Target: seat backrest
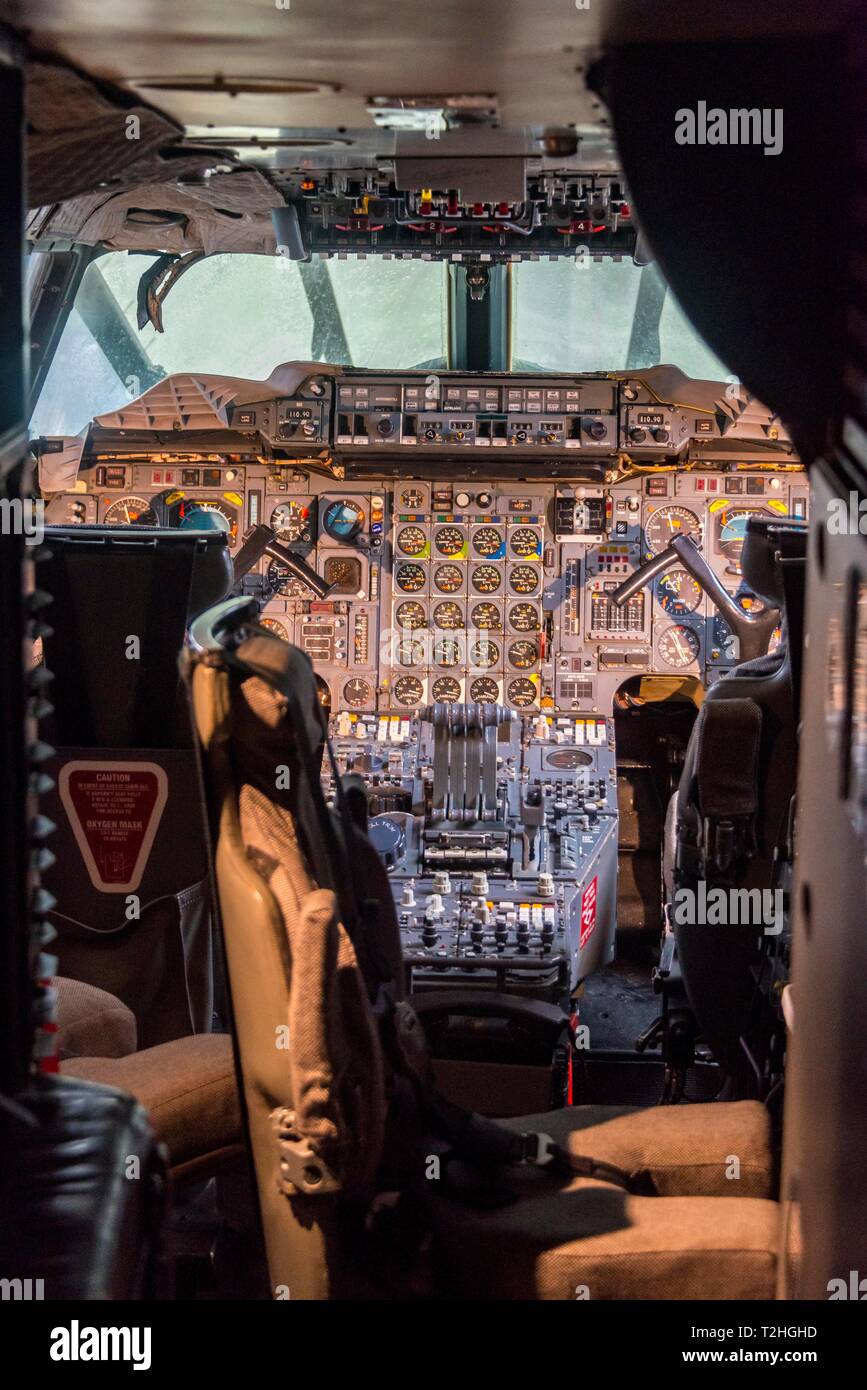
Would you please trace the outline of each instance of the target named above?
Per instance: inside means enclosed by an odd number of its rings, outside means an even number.
[[[195,757],[177,665],[189,617],[228,592],[232,573],[225,536],[131,527],[48,527],[45,540],[50,551],[40,578],[53,597],[50,633],[44,637],[45,671],[51,673],[51,711],[43,727],[54,752],[42,766],[55,785],[45,790],[43,811],[57,826],[52,846],[57,862],[43,874],[43,884],[56,901],[50,910],[61,974],[110,990],[135,1012],[141,1047],[211,1028],[214,1003],[211,916],[206,842]]]
[[[742,560],[745,584],[767,605],[781,610],[783,638],[776,652],[742,664],[710,688],[691,735],[676,800],[674,886],[695,889],[708,872],[704,861],[706,821],[727,796],[740,799],[754,842],[724,878],[727,887],[751,890],[773,889],[777,851],[785,844],[797,774],[797,728],[783,578],[783,543],[789,557],[806,551],[807,527],[763,518],[749,518]],[[705,1036],[720,1060],[736,1070],[740,1064],[739,1038],[746,1025],[755,990],[749,969],[757,957],[762,929],[748,924],[713,928],[700,921],[679,923],[675,916],[675,932],[686,992]]]
[[[239,1070],[274,1297],[321,1298],[340,1296],[349,1276],[337,1226],[342,1199],[369,1194],[383,1148],[386,1113],[383,1058],[372,1007],[369,964],[359,958],[365,949],[356,930],[358,904],[372,905],[380,918],[379,947],[387,959],[378,961],[371,973],[391,977],[398,992],[401,978],[399,933],[384,868],[366,837],[332,821],[318,784],[325,735],[314,672],[305,654],[252,624],[238,650],[243,671],[208,650],[201,659],[192,651],[186,660],[194,720],[201,743],[215,849],[215,871]]]

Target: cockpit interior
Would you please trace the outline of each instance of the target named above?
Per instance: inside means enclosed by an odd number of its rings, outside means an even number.
[[[804,1321],[751,1305],[867,1298],[864,856],[867,806],[867,360],[865,353],[865,7],[552,1],[333,7],[265,0],[216,6],[0,0],[2,412],[0,423],[3,762],[0,1275],[4,1299],[177,1304],[265,1301],[660,1301],[726,1305],[733,1325]]]

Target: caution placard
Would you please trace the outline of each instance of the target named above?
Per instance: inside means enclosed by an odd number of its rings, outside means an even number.
[[[94,888],[103,893],[133,893],[140,884],[167,799],[168,782],[165,770],[153,762],[81,761],[67,762],[61,769],[58,781],[59,794]]]

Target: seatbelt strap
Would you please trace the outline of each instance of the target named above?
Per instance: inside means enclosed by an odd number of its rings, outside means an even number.
[[[607,1182],[631,1191],[636,1181],[631,1174],[615,1165],[599,1161],[589,1156],[572,1153],[542,1131],[516,1132],[474,1112],[464,1110],[448,1101],[437,1092],[431,1091],[424,1096],[425,1107],[436,1128],[449,1143],[442,1158],[446,1165],[452,1159],[478,1167],[482,1181],[492,1176],[492,1171],[521,1166],[540,1167],[564,1177],[585,1177]]]

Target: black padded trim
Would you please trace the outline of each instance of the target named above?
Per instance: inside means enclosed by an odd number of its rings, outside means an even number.
[[[166,1187],[164,1153],[155,1140],[146,1112],[133,1097],[113,1088],[72,1078],[51,1076],[36,1081],[9,1106],[0,1108],[0,1262],[4,1277],[42,1279],[44,1300],[109,1300],[153,1297],[157,1291]],[[131,1181],[130,1160],[138,1159],[138,1178]]]
[[[696,762],[696,775],[699,808],[703,816],[716,817],[756,815],[759,807],[758,771],[762,716],[761,708],[751,699],[729,699],[707,702],[702,708],[698,722],[698,748]]]

